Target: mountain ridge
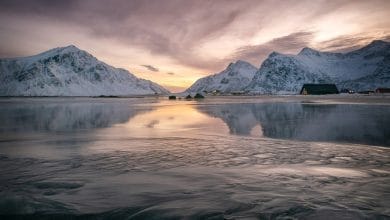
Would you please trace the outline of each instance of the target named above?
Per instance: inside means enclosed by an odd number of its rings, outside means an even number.
[[[378,87],[390,87],[390,43],[382,40],[374,40],[370,44],[366,45],[359,49],[345,53],[321,51],[308,47],[303,47],[297,55],[291,54],[285,54],[275,51],[271,52],[252,76],[250,81],[240,80],[236,78],[235,81],[241,81],[240,86],[235,87],[235,91],[247,92],[253,94],[297,94],[304,83],[334,83],[341,89],[346,88],[358,91],[361,90],[373,90]],[[207,76],[197,80],[194,84],[188,88],[185,92],[209,92],[215,90],[219,90],[223,93],[228,93],[234,91],[231,89],[226,89],[222,84],[230,80],[229,69],[234,63],[230,63],[226,69],[219,73]],[[247,62],[238,60],[237,62]],[[236,77],[241,77],[239,73]],[[225,80],[224,82],[220,78]]]
[[[304,83],[335,83],[339,89],[348,88],[356,91],[373,90],[379,87],[390,87],[390,42],[375,40],[359,49],[344,53],[336,52],[324,52],[308,47],[303,47],[298,54],[285,54],[274,51],[266,58],[258,68],[243,60],[238,60],[229,64],[226,69],[218,73],[201,78],[184,91],[188,93],[201,92],[211,92],[230,93],[238,91],[253,94],[297,94]],[[86,51],[80,49],[73,45],[62,47],[57,47],[32,56],[9,58],[0,58],[0,96],[108,96],[113,95],[117,96],[159,94],[169,94],[168,90],[149,80],[141,79],[124,69],[111,66],[101,61]]]
[[[80,49],[73,45],[54,48],[36,55],[21,57],[0,59],[0,79],[1,83],[0,92],[0,96],[102,96],[117,95],[121,96],[134,95],[161,94],[168,94],[169,91],[152,81],[139,78],[126,70],[120,68],[116,68],[98,60],[97,58],[85,51]]]
[[[358,91],[365,90],[373,90],[379,87],[390,87],[390,74],[389,70],[390,62],[390,42],[377,40],[359,49],[345,53],[322,52],[311,48],[305,47],[297,55],[284,54],[272,52],[262,64],[252,80],[245,89],[251,93],[258,94],[297,94],[304,83],[334,83],[341,89],[346,88]]]

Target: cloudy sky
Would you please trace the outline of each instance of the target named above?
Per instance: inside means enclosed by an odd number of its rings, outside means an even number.
[[[229,63],[239,59],[247,61],[258,67],[271,51],[277,51],[283,53],[297,53],[303,47],[308,46],[319,50],[334,51],[350,51],[376,39],[390,40],[390,0],[238,0],[99,0],[0,0],[0,58],[32,55],[52,48],[73,45],[87,51],[108,64],[126,69],[140,77],[152,80],[166,87],[172,91],[179,91],[185,89],[197,79],[223,70]]]

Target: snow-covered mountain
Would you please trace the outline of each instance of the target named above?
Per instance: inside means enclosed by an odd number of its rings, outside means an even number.
[[[98,60],[90,54],[73,46],[56,48],[34,56],[18,58],[0,59],[0,96],[79,96],[122,95],[159,94],[165,94],[170,92],[166,89],[151,81],[138,78],[126,70],[110,66]]]
[[[340,53],[322,52],[307,48],[302,49],[300,53],[296,55],[287,55],[274,52],[264,61],[250,83],[245,89],[252,93],[267,94],[294,94],[298,93],[304,83],[335,83],[339,89],[347,88],[358,91],[367,90],[374,90],[379,87],[390,87],[390,43],[377,40],[360,49],[346,53]]]
[[[258,69],[251,64],[240,60],[234,63],[230,63],[226,69],[219,73],[202,78],[196,81],[191,87],[185,91],[189,93],[200,92],[204,92],[205,91],[210,92],[218,90],[222,93],[228,93],[234,91],[240,91],[247,86],[252,79],[254,75],[257,70]]]

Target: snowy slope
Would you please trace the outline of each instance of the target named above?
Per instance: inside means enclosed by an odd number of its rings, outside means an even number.
[[[228,93],[234,91],[240,91],[244,89],[252,79],[254,75],[257,70],[258,69],[251,64],[240,60],[234,63],[230,63],[226,69],[220,73],[205,77],[198,80],[189,88],[185,91],[190,93],[197,92],[202,92],[204,91],[211,92],[215,90],[218,90],[223,93]]]
[[[334,53],[317,51],[309,48],[304,48],[298,55],[286,55],[273,52],[269,56],[263,63],[246,89],[253,93],[270,94],[294,94],[298,93],[304,83],[335,83],[339,89],[348,88],[358,91],[365,90],[373,90],[378,87],[390,87],[390,43],[382,41],[373,41],[372,43],[358,50],[347,53]]]
[[[34,56],[20,58],[0,59],[0,96],[88,96],[111,95],[161,94],[169,93],[167,90],[157,84],[150,81],[138,78],[126,70],[112,67],[98,60],[90,54],[73,46],[56,48]]]

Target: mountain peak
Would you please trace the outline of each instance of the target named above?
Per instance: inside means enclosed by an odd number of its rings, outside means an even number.
[[[72,52],[77,52],[82,50],[80,49],[74,45],[67,45],[69,46],[55,48],[52,50],[60,53],[63,52],[61,53]]]
[[[282,54],[275,51],[274,51],[268,56],[270,57],[274,57]]]
[[[243,64],[246,65],[250,63],[247,62],[242,60],[238,60],[234,63],[236,64],[240,64],[239,65]]]
[[[247,66],[251,66],[253,65],[245,61],[241,60],[237,60],[236,62],[231,62],[228,66],[228,68],[236,68],[236,67],[238,68]]]
[[[253,77],[257,70],[257,68],[251,64],[245,61],[241,60],[236,61],[231,63],[222,71],[218,73],[199,79],[185,91],[187,92],[203,92],[205,91],[210,92],[218,90],[222,93],[229,93],[233,91],[243,91],[244,87],[246,87],[250,81]]]
[[[357,50],[349,52],[349,54],[366,53],[375,53],[379,52],[388,53],[390,49],[390,42],[385,41],[381,40],[375,40],[373,41],[367,45]]]
[[[386,45],[390,44],[390,42],[388,42],[381,40],[374,40],[368,45]]]
[[[371,42],[371,43],[361,49],[365,48],[363,49],[371,49],[378,50],[386,48],[390,46],[390,42],[388,42],[381,40],[375,40]]]
[[[73,45],[67,45],[69,46],[61,47],[53,48],[53,49],[43,52],[37,55],[32,56],[30,57],[41,58],[55,56],[55,55],[69,53],[73,53],[81,51],[83,51]]]
[[[313,49],[308,47],[304,47],[298,54],[299,55],[319,55],[319,51]]]
[[[231,62],[226,69],[227,70],[231,70],[236,71],[240,69],[256,69],[256,67],[255,67],[251,64],[245,61],[241,60],[237,60],[236,62]]]
[[[71,50],[81,50],[74,45],[67,45],[69,46],[62,47],[62,49]]]

